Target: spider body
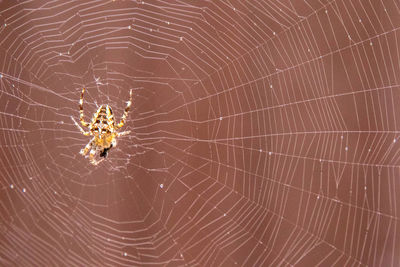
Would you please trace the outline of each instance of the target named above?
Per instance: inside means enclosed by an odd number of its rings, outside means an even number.
[[[102,157],[106,158],[108,153],[108,149],[109,150],[113,147],[112,143],[111,146],[109,148],[105,148],[100,154],[100,157]]]
[[[109,105],[101,105],[94,114],[90,123],[89,123],[84,120],[83,103],[85,88],[83,88],[80,100],[80,121],[83,126],[89,128],[89,131],[84,131],[80,125],[72,118],[77,127],[78,127],[83,135],[88,136],[93,136],[89,143],[80,152],[81,155],[86,156],[89,151],[90,162],[94,165],[96,165],[105,159],[97,160],[95,159],[95,155],[99,153],[99,156],[105,158],[111,148],[116,146],[116,139],[121,136],[129,134],[131,131],[118,132],[119,129],[124,126],[131,105],[132,93],[132,89],[130,92],[130,97],[121,120],[117,125],[114,119],[112,110]]]

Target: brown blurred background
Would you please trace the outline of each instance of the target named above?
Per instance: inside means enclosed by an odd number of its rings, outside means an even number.
[[[400,266],[400,163],[400,94],[399,3],[393,0],[373,1],[344,0],[198,1],[60,1],[0,1],[0,266]],[[100,166],[93,166],[78,152],[91,140],[79,132],[71,118],[79,119],[79,100],[82,87],[87,88],[84,106],[85,117],[88,121],[100,104],[110,104],[118,121],[133,88],[133,106],[124,129],[132,133],[117,140],[118,144]]]

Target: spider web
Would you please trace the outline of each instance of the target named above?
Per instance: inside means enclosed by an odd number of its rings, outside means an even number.
[[[400,264],[399,142],[400,54],[399,50],[400,4],[395,0],[271,1],[58,1],[0,1],[0,161],[1,174],[0,185],[0,265],[37,266],[283,266],[394,266]],[[130,130],[131,134],[118,139],[107,160],[94,167],[78,153],[89,141],[75,126],[71,118],[79,119],[79,98],[82,87],[86,88],[84,111],[88,121],[100,104],[110,104],[117,120],[121,117],[131,88],[134,92],[132,109],[123,130]]]

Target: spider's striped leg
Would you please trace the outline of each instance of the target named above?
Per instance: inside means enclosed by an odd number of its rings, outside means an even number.
[[[92,152],[92,147],[94,139],[94,137],[91,141],[90,139],[90,142],[86,145],[84,149],[81,149],[80,154],[83,156],[85,156],[88,152],[90,149]]]
[[[105,159],[102,159],[98,161],[94,158],[95,156],[96,150],[94,149],[93,148],[90,152],[89,156],[90,162],[90,163],[94,165],[98,165],[100,162],[104,160]]]
[[[117,133],[117,137],[118,137],[130,134],[131,131],[125,131],[123,132],[119,132]]]
[[[71,118],[73,121],[75,125],[76,125],[83,135],[88,136],[90,135],[90,132],[87,132],[83,130],[81,126],[77,123],[73,117],[71,115]]]
[[[132,88],[130,91],[130,97],[128,102],[121,120],[116,126],[116,129],[118,129],[122,127],[123,125],[124,127],[125,121],[126,119],[132,103]]]
[[[83,88],[81,93],[80,102],[79,109],[80,107],[80,120],[81,124],[85,127],[88,127],[89,125],[90,124],[85,121],[84,120],[83,104],[85,88]]]

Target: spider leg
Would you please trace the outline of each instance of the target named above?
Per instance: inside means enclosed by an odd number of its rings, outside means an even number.
[[[125,131],[123,132],[119,132],[117,133],[117,137],[118,137],[130,134],[131,131]]]
[[[127,100],[127,105],[124,111],[124,113],[120,122],[115,126],[117,130],[118,129],[122,127],[123,125],[124,127],[125,121],[126,119],[132,103],[132,88],[130,91],[130,97],[128,102]]]
[[[90,135],[90,132],[85,132],[82,127],[78,124],[72,116],[71,117],[71,118],[75,124],[81,132],[83,135],[88,136]]]
[[[81,93],[79,105],[80,111],[80,120],[81,124],[85,127],[88,127],[89,126],[89,122],[88,124],[84,119],[83,104],[85,88],[83,88]]]
[[[85,148],[80,151],[80,154],[83,156],[85,156],[88,152],[90,149],[92,152],[93,148],[92,148],[94,137],[85,147]]]
[[[94,158],[95,156],[96,150],[92,148],[89,155],[90,163],[94,165],[97,165],[105,159],[102,159],[98,161]]]

